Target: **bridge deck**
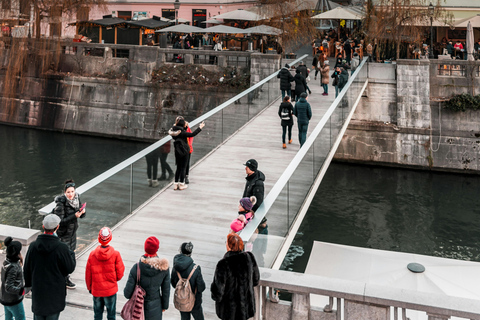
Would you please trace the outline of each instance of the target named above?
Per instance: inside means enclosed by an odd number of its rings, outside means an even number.
[[[243,162],[254,157],[259,163],[259,169],[266,174],[265,195],[271,189],[299,149],[296,118],[292,137],[293,143],[282,150],[280,119],[277,114],[280,99],[249,123],[214,152],[196,165],[192,170],[189,189],[182,191],[174,191],[169,187],[161,192],[149,203],[114,231],[114,236],[111,245],[121,252],[126,268],[126,275],[119,283],[119,289],[117,310],[120,311],[125,301],[123,291],[130,269],[143,253],[143,243],[148,236],[156,236],[160,241],[159,256],[167,258],[171,265],[181,243],[190,240],[194,245],[193,258],[197,264],[201,265],[207,288],[204,294],[203,303],[206,319],[216,319],[214,303],[211,299],[209,289],[217,261],[221,259],[225,252],[225,241],[230,222],[236,217],[238,202],[243,193],[245,172]],[[86,263],[89,252],[78,258],[77,267],[72,277],[78,288],[68,292],[67,302],[72,304],[92,307],[92,299],[85,286],[84,276]],[[334,99],[334,87],[329,88],[330,96],[323,96],[319,80],[313,81],[313,72],[309,85],[313,93],[309,97],[309,101],[312,106],[313,117],[309,127],[309,132],[314,128]],[[178,311],[171,305],[164,315],[165,319],[179,319]]]

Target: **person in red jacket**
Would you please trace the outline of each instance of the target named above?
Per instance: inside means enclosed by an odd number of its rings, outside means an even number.
[[[116,294],[118,290],[117,282],[123,278],[125,268],[120,253],[108,244],[112,239],[112,232],[107,226],[100,230],[98,238],[100,245],[96,249],[91,252],[87,261],[85,275],[86,285],[89,292],[93,295],[94,309],[94,320],[102,320],[103,311],[105,306],[107,312],[107,319],[111,320],[115,319],[116,309]]]

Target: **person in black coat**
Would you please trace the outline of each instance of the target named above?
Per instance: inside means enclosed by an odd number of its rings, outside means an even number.
[[[286,93],[289,97],[291,94],[291,82],[293,82],[294,78],[291,74],[289,70],[289,65],[285,63],[285,67],[284,67],[278,72],[277,76],[280,80],[280,89],[282,93],[282,99],[284,98]]]
[[[242,198],[254,196],[256,197],[257,201],[253,207],[252,210],[254,213],[263,202],[264,198],[264,186],[265,176],[262,172],[258,170],[258,162],[254,159],[249,159],[245,164],[245,170],[247,175],[246,182]]]
[[[70,250],[75,251],[77,241],[76,232],[78,228],[78,218],[85,219],[86,212],[80,199],[80,195],[76,191],[76,186],[73,180],[65,180],[64,194],[56,197],[55,200],[55,207],[53,213],[61,218],[60,225],[57,231],[57,235],[63,243],[67,244]],[[69,276],[67,276],[66,283],[67,287],[71,289],[75,288],[77,286],[71,281]]]
[[[308,91],[311,95],[311,92],[307,84],[306,80],[309,75],[309,71],[304,62],[302,61],[298,67],[297,70],[299,70],[302,75],[305,79],[305,85],[304,83],[305,91],[303,92],[307,92]],[[297,93],[296,96],[298,97]]]
[[[13,241],[12,237],[7,237],[4,242],[6,249],[6,257],[1,270],[1,278],[2,280],[0,294],[0,302],[4,307],[5,319],[25,320],[25,315],[23,301],[25,293],[23,272],[22,268],[23,258],[21,254],[22,244],[18,241]]]
[[[347,70],[346,70],[342,68],[340,69],[341,71],[339,77],[338,84],[339,92],[341,92],[343,88],[344,88],[348,81],[349,77]]]
[[[254,255],[250,252],[243,252],[244,244],[240,236],[235,233],[228,234],[226,244],[227,252],[221,260],[217,263],[211,288],[211,297],[215,301],[216,313],[219,318],[223,320],[246,320],[255,316],[255,302],[254,287],[258,285],[260,276],[258,267]]]
[[[174,141],[176,168],[174,186],[174,190],[183,190],[187,188],[189,184],[185,184],[186,169],[189,157],[190,148],[187,139],[189,137],[193,137],[200,133],[205,124],[203,121],[194,132],[186,132],[185,127],[186,127],[184,118],[178,117],[177,121],[173,127],[169,131],[169,133],[172,137]]]
[[[140,279],[140,286],[145,290],[146,294],[144,298],[144,310],[145,320],[162,320],[162,314],[169,306],[170,284],[170,276],[168,260],[157,256],[157,252],[159,247],[159,240],[154,236],[147,238],[144,246],[145,250],[145,254],[140,259],[139,265],[141,274]],[[130,299],[135,289],[137,276],[137,263],[135,263],[130,271],[128,280],[124,290],[124,294],[125,298]]]
[[[25,287],[31,287],[32,295],[32,311],[35,315],[35,319],[45,319],[48,315],[53,319],[58,319],[60,312],[64,310],[66,302],[66,276],[74,271],[76,266],[75,253],[54,234],[59,229],[60,218],[54,214],[48,214],[43,221],[44,234],[40,234],[35,241],[31,243],[26,255],[24,267],[24,273]]]
[[[175,255],[173,262],[173,266],[171,274],[171,285],[175,288],[179,280],[177,271],[183,279],[187,279],[195,265],[191,256],[193,249],[193,244],[190,242],[184,242],[180,248],[180,254]],[[189,280],[191,288],[195,294],[195,303],[191,312],[180,312],[181,316],[181,320],[190,320],[191,316],[196,320],[203,320],[204,318],[202,303],[202,293],[206,288],[206,286],[202,275],[201,268],[198,264],[196,269]]]
[[[302,93],[306,93],[306,90],[307,86],[305,77],[304,77],[299,69],[297,69],[296,72],[296,74],[294,78],[295,82],[295,91],[296,101],[298,101]]]
[[[285,150],[286,146],[286,139],[285,141],[286,136],[287,128],[288,130],[288,143],[291,144],[292,140],[291,135],[292,137],[292,128],[294,123],[293,120],[293,106],[290,101],[290,97],[286,96],[283,100],[279,107],[278,114],[281,119],[282,133],[282,137],[283,147]]]

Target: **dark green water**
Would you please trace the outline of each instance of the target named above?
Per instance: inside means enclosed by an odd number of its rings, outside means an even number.
[[[414,253],[465,260],[480,261],[480,176],[474,176],[378,167],[333,163],[328,170],[320,187],[292,245],[283,268],[304,273],[314,240],[320,241],[369,248]]]
[[[81,185],[96,176],[144,148],[146,144],[144,143],[53,132],[0,125],[0,223],[22,227],[27,227],[30,219],[32,228],[41,229],[42,216],[38,215],[38,209],[53,201],[54,197],[62,193],[63,182],[68,178],[73,178],[77,185]]]

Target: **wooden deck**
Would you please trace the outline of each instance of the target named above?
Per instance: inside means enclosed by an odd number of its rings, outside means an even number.
[[[259,162],[259,169],[266,175],[265,194],[271,189],[299,149],[296,118],[292,137],[293,143],[282,150],[280,119],[277,114],[280,99],[255,118],[210,155],[198,163],[191,171],[189,189],[182,191],[173,191],[171,186],[157,194],[153,200],[113,231],[112,247],[120,251],[126,267],[126,274],[119,284],[117,311],[120,311],[125,301],[123,291],[130,269],[143,253],[144,240],[149,236],[156,236],[160,241],[159,256],[167,258],[171,264],[182,242],[191,241],[194,245],[192,258],[202,267],[203,275],[208,288],[203,295],[203,305],[206,319],[216,319],[214,303],[211,299],[209,289],[217,261],[222,258],[225,252],[225,242],[230,222],[236,217],[238,202],[242,195],[245,181],[244,162],[252,157]],[[77,267],[71,279],[77,284],[77,289],[68,291],[67,302],[73,305],[92,307],[92,298],[86,289],[84,279],[85,267],[89,252],[85,252],[77,261]],[[309,133],[314,128],[334,99],[334,87],[329,88],[330,96],[323,96],[319,80],[314,81],[312,72],[309,85],[313,93],[308,100],[312,107],[313,117],[309,127]],[[179,319],[179,312],[170,303],[170,308],[165,312],[164,319]],[[269,224],[270,233],[275,234],[275,222]],[[173,287],[169,299],[172,300]],[[206,120],[206,130],[209,124]],[[269,216],[269,221],[274,220]]]

